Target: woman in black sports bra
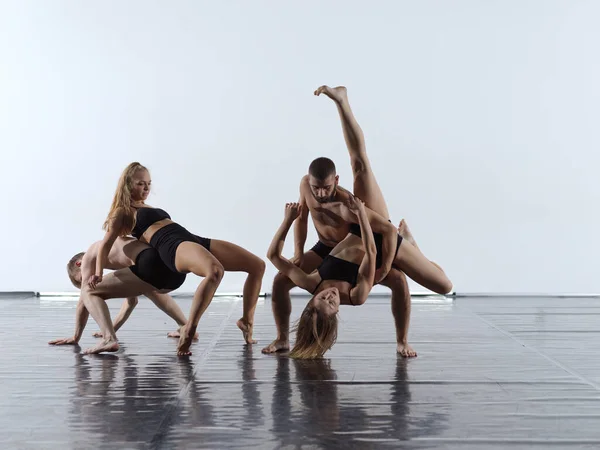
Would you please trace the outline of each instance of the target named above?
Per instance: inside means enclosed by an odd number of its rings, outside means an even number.
[[[358,222],[359,227],[352,227],[346,238],[335,247],[314,273],[307,274],[281,255],[286,235],[300,211],[297,203],[286,204],[285,220],[273,239],[268,256],[277,269],[292,280],[296,285],[314,294],[298,320],[296,342],[289,356],[307,359],[321,357],[335,342],[337,335],[337,314],[340,304],[360,305],[365,302],[372,288],[376,269],[382,266],[382,279],[393,266],[424,287],[440,294],[448,294],[452,289],[452,284],[441,268],[426,258],[417,247],[405,224],[401,225],[406,239],[402,237],[393,225],[384,226],[385,232],[378,241],[385,242],[395,242],[395,248],[388,246],[385,254],[377,258],[377,245],[362,202],[375,213],[372,219],[384,224],[390,219],[386,203],[373,172],[367,155],[363,133],[350,108],[345,87],[332,88],[322,86],[315,91],[316,96],[323,94],[335,101],[341,120],[344,136],[350,156],[354,180],[354,196],[350,196],[346,205],[338,204],[332,210],[349,222]]]
[[[187,324],[181,330],[181,336],[178,347],[177,355],[190,355],[189,348],[200,318],[210,303],[225,271],[234,271],[247,272],[248,276],[244,285],[243,316],[237,323],[247,343],[252,344],[256,342],[252,339],[254,314],[265,269],[265,263],[261,258],[234,244],[224,241],[205,238],[193,234],[180,225],[174,222],[166,211],[151,207],[145,203],[150,191],[151,182],[149,171],[139,163],[133,162],[123,171],[107,218],[104,224],[106,234],[99,249],[95,274],[89,279],[89,284],[93,287],[102,280],[102,274],[106,264],[106,256],[117,237],[129,234],[155,248],[166,266],[172,271],[182,273],[193,273],[204,278],[195,292]]]

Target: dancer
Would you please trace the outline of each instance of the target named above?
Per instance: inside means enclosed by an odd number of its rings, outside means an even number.
[[[315,91],[316,96],[323,94],[334,100],[340,115],[345,139],[350,156],[354,180],[354,195],[344,203],[338,202],[333,205],[323,205],[342,218],[356,217],[359,226],[351,226],[350,233],[331,252],[323,261],[315,272],[308,274],[281,255],[285,238],[293,222],[303,211],[297,203],[287,204],[284,221],[274,237],[268,253],[270,261],[297,285],[314,294],[313,298],[309,301],[298,322],[296,343],[289,356],[300,358],[319,358],[334,344],[337,334],[337,314],[340,304],[358,305],[364,303],[372,287],[377,266],[385,264],[383,257],[377,262],[378,247],[383,248],[383,242],[387,242],[392,232],[397,240],[392,260],[393,265],[419,284],[439,294],[445,294],[451,292],[452,284],[440,267],[425,258],[417,246],[393,231],[382,224],[390,221],[387,206],[373,173],[367,156],[363,133],[354,117],[349,104],[345,87],[330,88],[323,86]],[[373,236],[370,221],[382,230],[382,236]],[[365,205],[374,212],[368,217]],[[408,231],[405,222],[399,227]]]
[[[294,225],[295,248],[293,262],[307,273],[314,271],[330,253],[334,246],[343,240],[350,230],[351,223],[356,223],[356,217],[341,217],[337,203],[347,201],[351,193],[339,185],[339,179],[334,162],[330,158],[320,157],[311,162],[307,175],[302,178],[300,185],[300,197],[301,213]],[[411,298],[406,276],[393,266],[380,283],[391,289],[391,305],[396,329],[397,351],[402,357],[417,357],[417,353],[408,343],[408,334],[410,319]],[[276,339],[269,345],[263,349],[263,354],[289,350],[289,328],[292,304],[289,291],[296,285],[280,271],[274,278],[271,305],[277,329]],[[383,264],[384,258],[390,266],[394,253],[395,239],[391,224],[379,221],[380,217],[373,215],[367,207],[367,214],[375,220],[373,224],[378,232],[388,229],[388,238],[386,249],[381,241],[382,253],[378,253],[378,260]],[[308,251],[304,253],[304,246],[306,242],[309,212],[320,240]],[[380,279],[384,272],[382,268],[378,275]],[[386,259],[382,256],[387,250]],[[387,247],[393,247],[388,252]]]
[[[128,165],[122,174],[104,227],[106,234],[98,250],[98,257],[95,274],[87,281],[92,289],[102,282],[103,271],[106,266],[106,257],[118,236],[124,236],[129,234],[156,249],[165,265],[173,272],[192,273],[205,278],[195,291],[188,322],[182,329],[177,354],[181,356],[191,354],[189,349],[200,319],[210,302],[223,277],[224,271],[242,271],[248,273],[243,292],[243,316],[237,323],[247,344],[252,344],[256,342],[252,339],[254,314],[265,269],[264,261],[241,247],[225,241],[204,238],[192,234],[180,225],[172,221],[168,213],[161,209],[151,207],[145,203],[151,188],[150,172],[139,163],[135,162]]]
[[[125,238],[119,237],[116,241],[107,258],[107,268],[114,270],[123,269],[134,266],[137,256],[144,250],[150,247],[132,238]],[[97,252],[100,242],[96,242],[90,246],[88,250],[77,254],[71,258],[67,265],[67,273],[73,285],[81,290],[81,279],[86,279],[94,273],[96,262]],[[142,293],[178,324],[178,330],[170,333],[166,336],[179,338],[179,328],[186,323],[185,316],[177,304],[169,295],[161,293],[155,290],[151,290]],[[77,306],[75,332],[72,338],[59,339],[51,341],[52,345],[77,345],[87,324],[89,314],[81,297]],[[113,326],[115,332],[119,330],[127,320],[139,302],[137,296],[133,296],[126,299],[114,321]],[[172,274],[175,279],[173,286],[185,280],[185,276],[178,274]],[[103,337],[102,332],[97,332],[92,335],[99,338]],[[162,264],[159,257],[155,262]],[[139,268],[135,266],[134,271],[138,272]]]

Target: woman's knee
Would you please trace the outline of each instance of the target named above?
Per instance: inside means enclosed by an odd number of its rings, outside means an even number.
[[[444,296],[445,295],[451,293],[453,289],[453,283],[447,278],[445,278],[441,285],[441,289]]]
[[[208,279],[215,282],[220,283],[224,275],[224,270],[223,266],[219,263],[217,262],[213,262],[208,268],[205,275],[205,279]]]
[[[273,287],[272,291],[288,291],[292,289],[295,285],[287,276],[280,272],[279,272],[274,276]]]
[[[453,285],[451,281],[446,277],[443,278],[445,279],[438,280],[435,284],[431,289],[434,292],[441,295],[446,295],[452,292],[453,288]]]
[[[252,255],[252,258],[248,261],[247,268],[246,272],[251,275],[257,276],[262,278],[266,270],[266,263],[260,258],[258,256]]]

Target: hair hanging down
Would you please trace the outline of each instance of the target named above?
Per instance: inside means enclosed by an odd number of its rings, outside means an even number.
[[[81,270],[79,266],[77,266],[77,262],[81,260],[85,254],[85,252],[80,252],[72,257],[69,261],[67,265],[67,270],[69,278],[73,285],[79,289],[81,288],[81,282],[75,279],[75,275]]]
[[[138,162],[133,162],[128,165],[123,172],[120,177],[116,191],[114,195],[110,210],[106,219],[103,225],[103,229],[108,231],[111,223],[118,213],[122,213],[124,218],[122,229],[119,231],[119,235],[124,236],[130,233],[133,229],[135,225],[135,220],[136,216],[135,211],[131,204],[131,192],[134,174],[140,170],[148,170]]]
[[[326,179],[332,175],[336,175],[336,168],[334,163],[331,159],[324,157],[319,157],[311,162],[309,169],[309,174],[316,178],[318,180],[322,181]]]
[[[300,359],[314,359],[321,358],[335,343],[337,339],[337,328],[338,322],[337,315],[328,315],[324,314],[313,305],[311,300],[307,305],[294,328],[296,332],[296,341],[294,346],[290,353],[289,357]]]

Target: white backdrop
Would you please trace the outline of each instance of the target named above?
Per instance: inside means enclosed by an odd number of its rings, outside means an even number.
[[[599,180],[600,61],[598,56],[600,3],[591,1],[385,1],[292,2],[98,1],[0,1],[0,188],[2,195],[0,290],[72,290],[64,269],[69,257],[102,237],[101,227],[122,169],[134,159],[150,167],[155,191],[148,203],[167,209],[176,221],[198,234],[232,241],[263,257],[282,216],[284,202],[297,200],[298,183],[313,157],[325,155],[337,162],[342,185],[351,187],[350,168],[334,104],[311,94],[319,84],[347,84],[352,105],[366,135],[369,154],[395,222],[406,217],[424,253],[444,266],[459,292],[600,292],[598,269]],[[220,291],[240,291],[244,278],[227,274]],[[269,264],[262,290],[270,291],[274,269]],[[198,281],[191,275],[181,291],[193,291]],[[314,244],[315,234],[311,228],[306,248]]]

